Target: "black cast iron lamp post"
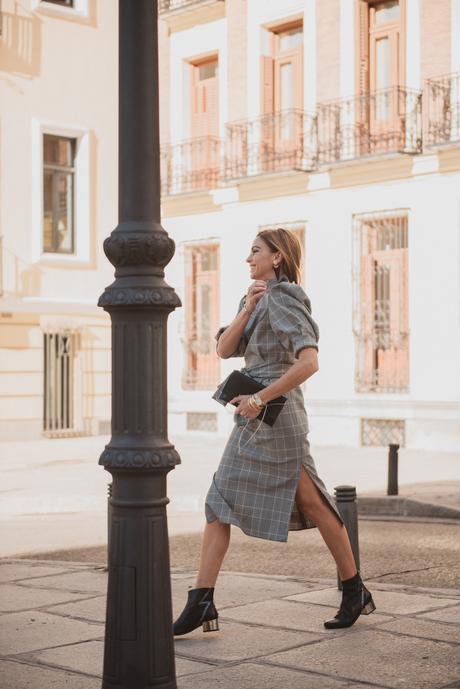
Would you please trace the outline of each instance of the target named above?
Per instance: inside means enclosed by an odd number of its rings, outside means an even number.
[[[164,282],[164,268],[174,255],[174,243],[160,225],[160,199],[158,82],[157,0],[119,0],[119,223],[104,243],[104,251],[115,268],[115,280],[104,292],[98,302],[112,317],[112,436],[99,461],[112,476],[112,487],[107,608],[102,689],[176,689],[168,537],[166,513],[166,475],[181,459],[167,437],[167,320],[169,313],[181,304],[173,288]]]

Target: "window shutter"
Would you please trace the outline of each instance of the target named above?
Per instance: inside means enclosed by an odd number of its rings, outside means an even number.
[[[374,283],[375,275],[374,258],[372,254],[361,256],[361,333],[362,343],[361,358],[359,363],[360,369],[358,373],[359,378],[366,388],[371,388],[374,381],[374,329],[375,323],[374,319],[375,307],[375,287]]]
[[[363,0],[359,0],[359,6],[358,10],[359,14],[359,44],[358,73],[358,78],[359,94],[362,95],[367,93],[369,88],[369,6],[367,1]]]
[[[218,136],[218,84],[217,77],[206,79],[203,83],[204,92],[203,97],[203,106],[205,114],[206,125],[206,130],[203,135]]]
[[[265,56],[261,56],[261,114],[273,114],[274,110],[274,61],[272,57]]]

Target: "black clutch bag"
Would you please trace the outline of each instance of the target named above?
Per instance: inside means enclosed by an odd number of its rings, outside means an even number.
[[[239,395],[253,394],[262,390],[265,386],[259,383],[248,375],[236,370],[234,370],[218,387],[212,398],[225,406],[230,400]],[[287,399],[285,396],[280,396],[268,402],[257,417],[269,425],[273,426],[283,406]],[[236,407],[238,403],[233,403]]]

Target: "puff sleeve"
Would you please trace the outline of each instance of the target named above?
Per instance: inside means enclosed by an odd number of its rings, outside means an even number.
[[[243,331],[243,334],[237,347],[235,351],[231,355],[231,357],[243,357],[247,346],[247,339]],[[217,348],[217,344],[222,333],[226,330],[228,326],[222,326],[217,332],[215,336],[216,344],[216,350]],[[240,300],[236,315],[240,312],[243,307],[245,299],[245,295]]]
[[[274,285],[269,293],[268,310],[271,327],[283,347],[291,351],[297,359],[300,349],[307,347],[312,347],[318,350],[319,330],[318,326],[311,316],[311,305],[308,297],[301,286],[296,284],[285,281]]]

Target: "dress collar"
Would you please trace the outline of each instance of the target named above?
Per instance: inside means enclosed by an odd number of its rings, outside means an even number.
[[[289,281],[287,276],[283,273],[281,273],[278,278],[277,276],[273,277],[266,281],[267,285],[267,287],[270,287],[280,282]]]

